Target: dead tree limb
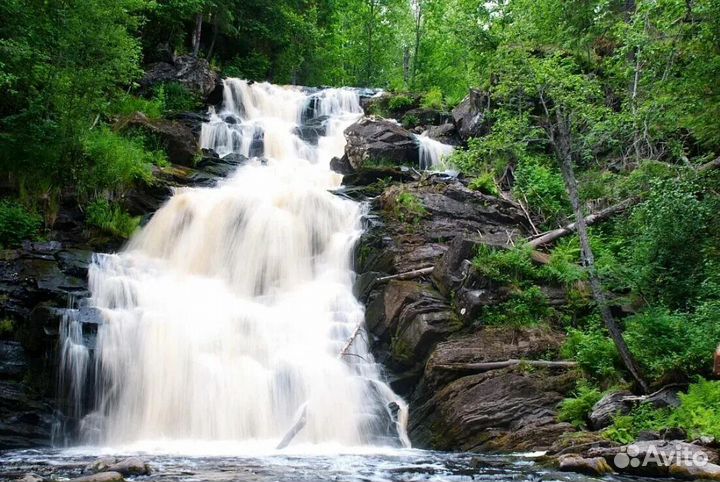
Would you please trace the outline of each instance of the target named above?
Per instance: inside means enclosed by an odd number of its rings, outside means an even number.
[[[432,273],[434,266],[430,266],[428,267],[422,268],[406,272],[376,278],[376,281],[385,281],[395,279],[404,280],[409,279],[413,279],[428,274]]]
[[[276,448],[278,450],[286,448],[292,441],[297,434],[299,432],[303,429],[307,422],[307,402],[301,406],[299,411],[299,415],[293,425],[283,438]]]
[[[598,212],[587,215],[584,219],[585,225],[589,226],[606,219],[614,215],[624,211],[638,202],[639,198],[630,198],[612,206],[606,208]],[[550,231],[546,232],[535,238],[529,241],[529,245],[534,248],[551,243],[562,237],[570,234],[576,232],[577,228],[577,222],[573,222],[563,227]]]
[[[719,157],[714,160],[704,164],[703,164],[697,168],[698,172],[704,172],[708,171],[712,169],[716,169],[720,168],[720,157]]]
[[[474,363],[463,363],[439,365],[433,367],[440,370],[460,372],[483,372],[523,365],[542,368],[573,368],[577,367],[577,362],[571,361],[560,361],[530,360],[510,359],[509,360],[490,362]]]

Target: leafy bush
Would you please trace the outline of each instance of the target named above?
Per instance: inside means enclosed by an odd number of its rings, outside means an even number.
[[[127,94],[122,94],[110,107],[111,114],[122,116],[129,116],[136,112],[141,112],[151,119],[157,119],[163,116],[165,109],[164,101],[162,97],[155,97],[151,99],[147,99]]]
[[[515,197],[519,199],[525,199],[532,210],[543,218],[545,227],[554,227],[558,224],[562,224],[569,214],[571,210],[563,179],[558,171],[545,165],[535,158],[528,158],[520,162],[515,172],[515,183],[513,190]]]
[[[24,240],[33,240],[38,238],[40,230],[42,226],[42,217],[29,211],[16,202],[5,200],[0,201],[0,202],[0,246],[5,247],[17,245]]]
[[[86,157],[90,160],[88,169],[82,172],[80,188],[83,192],[96,192],[107,189],[112,190],[123,190],[138,181],[152,182],[151,167],[154,164],[158,165],[166,163],[165,154],[159,151],[147,151],[142,139],[134,137],[125,137],[105,127],[88,132],[84,140],[83,146]]]
[[[697,383],[690,385],[687,394],[680,394],[681,405],[672,412],[668,425],[682,428],[687,431],[690,439],[706,436],[713,436],[716,440],[720,439],[720,382],[699,379]]]
[[[618,415],[614,417],[612,425],[603,431],[603,435],[607,438],[616,442],[624,444],[628,444],[634,442],[641,431],[654,431],[673,426],[675,426],[671,420],[671,411],[667,409],[656,410],[651,404],[643,403],[636,407],[628,415]]]
[[[599,328],[590,329],[586,331],[570,328],[565,343],[560,354],[565,358],[571,358],[577,361],[580,367],[592,378],[598,380],[611,380],[617,377],[620,360],[615,346],[611,339]]]
[[[471,180],[468,186],[471,190],[482,192],[480,193],[496,196],[500,195],[493,175],[491,172],[487,172],[478,176]]]
[[[402,222],[417,224],[421,219],[427,215],[427,211],[419,198],[412,193],[407,191],[402,191],[394,198],[393,212],[396,218]]]
[[[711,370],[712,355],[720,338],[720,300],[702,304],[695,313],[690,314],[671,312],[665,308],[650,308],[641,313],[629,317],[626,322],[625,338],[631,350],[642,364],[650,377],[657,380],[674,373],[683,375],[698,373],[707,373]]]
[[[538,286],[531,286],[514,294],[506,301],[498,305],[488,307],[483,311],[482,320],[485,324],[518,327],[534,326],[544,323],[550,323],[558,317],[558,313],[549,304],[546,296]]]
[[[572,424],[577,429],[585,428],[590,414],[594,405],[602,398],[602,393],[596,388],[592,386],[585,380],[581,380],[578,384],[572,398],[564,399],[561,403],[558,413],[558,419]]]
[[[717,225],[718,196],[710,196],[693,182],[673,179],[668,181],[656,181],[648,199],[634,210],[625,228],[625,236],[633,239],[623,254],[628,265],[629,282],[638,294],[651,303],[660,303],[672,309],[691,307],[700,294],[702,284],[711,274],[708,270],[711,266],[708,261],[715,258],[720,246],[720,229]]]
[[[124,238],[128,238],[136,231],[140,224],[140,218],[131,216],[124,211],[120,206],[112,205],[105,199],[96,199],[87,206],[86,211],[86,222],[90,225],[97,227],[104,231]]]
[[[410,129],[415,127],[419,125],[420,121],[418,117],[414,115],[410,114],[404,116],[402,120],[402,124],[406,129]]]
[[[170,113],[194,111],[199,109],[203,106],[201,99],[182,84],[178,82],[166,82],[156,87],[155,92],[156,98],[161,99],[163,107],[165,112]]]
[[[399,94],[392,97],[388,102],[388,106],[389,110],[394,112],[401,111],[406,109],[411,108],[414,102],[412,98],[403,94]]]
[[[426,92],[422,99],[421,104],[422,108],[440,110],[444,108],[442,89],[435,87]]]
[[[539,269],[534,265],[531,257],[532,249],[528,246],[520,246],[509,249],[495,249],[486,245],[480,245],[473,261],[473,264],[480,274],[490,279],[500,282],[520,284],[524,281],[542,279],[542,275]]]

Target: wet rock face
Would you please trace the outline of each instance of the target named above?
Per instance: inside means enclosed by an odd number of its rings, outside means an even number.
[[[169,161],[173,163],[188,166],[192,165],[199,150],[197,140],[191,128],[181,122],[162,119],[148,119],[143,113],[137,112],[123,120],[114,127],[119,130],[124,130],[130,128],[140,129],[158,137],[165,146]]]
[[[356,170],[365,165],[398,165],[417,166],[419,162],[419,145],[414,135],[394,122],[373,117],[365,117],[345,129],[345,136],[347,140],[344,158],[352,170]]]
[[[527,235],[526,220],[519,207],[510,202],[469,190],[461,180],[432,174],[417,181],[385,185],[372,201],[366,229],[356,249],[356,294],[366,305],[366,322],[376,356],[387,367],[393,388],[410,402],[410,436],[414,446],[450,450],[526,450],[547,448],[564,433],[574,430],[570,425],[556,421],[556,406],[574,387],[576,374],[563,368],[526,371],[519,367],[481,371],[463,365],[512,359],[545,359],[556,355],[563,341],[562,334],[548,328],[483,327],[479,315],[483,307],[501,303],[511,295],[507,287],[498,286],[478,275],[471,263],[479,244],[487,244],[500,249]]]
[[[489,106],[489,98],[488,94],[475,90],[471,90],[468,96],[466,96],[452,112],[453,120],[458,133],[461,139],[465,141],[472,137],[480,137],[484,135],[488,132],[488,123],[485,117],[485,113]]]
[[[207,60],[187,55],[168,58],[166,62],[160,62],[150,65],[147,69],[144,76],[140,81],[140,85],[147,90],[160,83],[174,81],[183,84],[190,90],[205,98],[211,104],[219,104],[222,100],[222,84],[220,78],[211,68]]]

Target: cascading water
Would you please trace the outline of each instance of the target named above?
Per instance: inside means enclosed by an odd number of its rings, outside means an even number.
[[[451,155],[454,150],[453,146],[442,143],[429,137],[424,132],[423,134],[417,135],[416,138],[419,144],[419,151],[420,169],[427,170],[438,166]]]
[[[249,156],[233,175],[211,188],[179,189],[120,254],[96,255],[89,271],[90,304],[103,315],[94,350],[96,400],[79,425],[83,442],[115,445],[148,440],[243,441],[276,445],[304,406],[307,423],[296,439],[307,443],[330,442],[351,445],[394,443],[409,446],[404,426],[408,409],[384,382],[368,348],[362,328],[363,308],[352,294],[351,248],[361,232],[362,206],[327,192],[339,186],[340,177],[329,170],[329,159],[343,153],[343,130],[362,114],[357,93],[349,89],[328,89],[309,94],[300,89],[226,79],[223,105],[202,128],[201,143],[221,155]],[[72,320],[66,320],[65,380],[79,403],[82,382],[88,375],[88,350],[77,347],[82,344]],[[308,141],[297,135],[307,128],[317,134]]]

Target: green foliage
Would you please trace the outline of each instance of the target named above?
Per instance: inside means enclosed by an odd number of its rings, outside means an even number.
[[[124,238],[129,238],[138,228],[140,224],[140,218],[131,216],[124,211],[117,205],[111,205],[109,201],[103,198],[99,198],[91,202],[86,208],[86,219],[87,223],[111,234]]]
[[[161,104],[165,113],[173,113],[195,111],[202,108],[202,101],[197,94],[192,92],[182,84],[178,82],[166,82],[155,87],[155,96]]]
[[[581,429],[586,427],[589,415],[593,407],[602,397],[602,393],[596,388],[592,386],[585,380],[580,380],[572,397],[563,400],[558,411],[558,420],[571,423],[576,429]]]
[[[531,286],[515,293],[506,301],[495,306],[488,307],[483,310],[482,319],[483,323],[489,325],[498,325],[516,327],[525,327],[551,323],[557,319],[559,315],[549,304],[546,296],[538,286]]]
[[[419,223],[421,219],[427,215],[427,211],[419,198],[412,193],[403,190],[394,198],[393,211],[395,217],[402,222],[406,223],[415,224]]]
[[[499,191],[495,182],[494,177],[492,173],[488,172],[480,175],[471,180],[468,186],[471,190],[481,192],[481,193],[495,196],[499,196]]]
[[[406,129],[410,129],[415,127],[419,125],[420,121],[418,117],[412,114],[409,114],[404,116],[402,120],[402,124]]]
[[[627,415],[616,415],[613,420],[613,425],[604,430],[603,434],[606,438],[622,444],[629,444],[635,441],[639,433],[643,431],[655,431],[672,426],[670,422],[670,411],[666,409],[660,410],[656,410],[651,404],[643,403],[636,407]]]
[[[587,272],[579,265],[580,259],[580,248],[576,237],[571,238],[558,241],[554,249],[552,250],[549,263],[544,268],[549,278],[553,279],[567,287],[571,287],[578,282],[587,279]]]
[[[0,320],[0,339],[8,338],[12,336],[15,330],[15,322],[11,319],[7,318]]]
[[[16,202],[5,200],[0,201],[0,202],[0,247],[8,247],[17,245],[22,241],[27,239],[33,240],[38,238],[42,224],[42,217],[29,211]]]
[[[531,256],[532,250],[526,246],[521,246],[510,249],[496,249],[486,245],[481,244],[472,263],[481,275],[495,281],[507,283],[519,283],[525,280],[535,280],[541,278],[538,274],[537,268],[533,264]]]
[[[166,162],[164,154],[160,152],[151,152],[146,150],[142,139],[125,137],[107,128],[100,128],[89,132],[83,142],[83,151],[88,160],[88,168],[81,173],[79,187],[82,192],[89,193],[105,190],[121,191],[129,187],[136,182],[152,182],[151,169],[152,164],[160,165]]]
[[[545,227],[552,228],[564,223],[571,210],[563,179],[559,172],[535,159],[527,159],[519,164],[515,172],[515,183],[513,192],[517,199],[526,200],[536,213],[542,216]]]
[[[576,360],[581,368],[592,378],[596,380],[611,380],[617,377],[620,364],[618,353],[614,344],[604,331],[599,328],[591,328],[586,331],[570,328],[560,354],[565,358]]]
[[[109,114],[123,117],[132,115],[136,112],[140,112],[144,114],[150,119],[157,119],[162,117],[165,110],[165,106],[162,98],[155,97],[152,99],[147,99],[129,94],[121,94],[118,98],[111,106]]]
[[[430,109],[441,110],[444,108],[443,95],[442,91],[439,87],[434,87],[426,92],[421,101],[421,105],[423,108]]]
[[[625,337],[629,347],[643,365],[647,374],[657,381],[672,374],[697,373],[709,374],[712,367],[712,356],[720,336],[720,326],[717,322],[720,317],[720,300],[702,304],[696,312],[689,314],[669,311],[665,308],[650,308],[627,319]]]
[[[412,98],[406,95],[402,94],[398,94],[391,97],[388,102],[388,107],[391,112],[395,112],[405,110],[413,106],[414,102]]]

